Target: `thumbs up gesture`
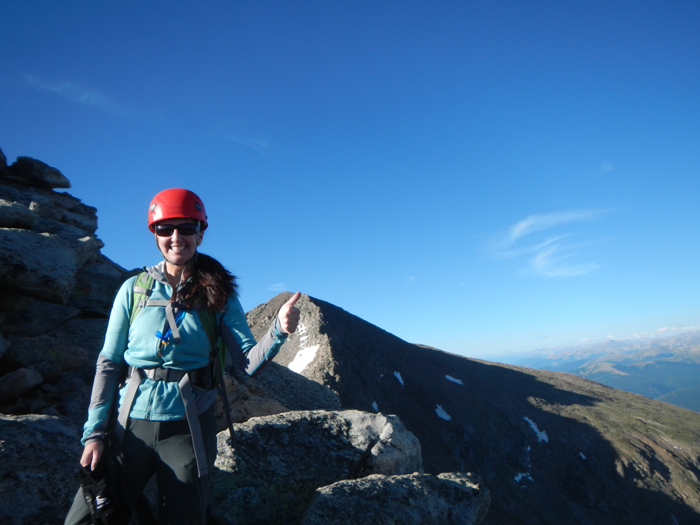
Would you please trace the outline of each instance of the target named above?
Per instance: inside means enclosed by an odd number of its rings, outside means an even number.
[[[297,328],[300,317],[300,310],[294,306],[301,296],[301,292],[296,292],[282,307],[279,312],[278,317],[281,328],[288,333],[293,333]]]

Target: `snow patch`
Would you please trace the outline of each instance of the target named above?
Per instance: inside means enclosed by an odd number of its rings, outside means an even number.
[[[314,345],[309,347],[300,349],[297,353],[293,360],[288,364],[288,368],[293,371],[301,374],[301,373],[306,367],[309,364],[314,360],[316,354],[320,347],[319,345]]]
[[[441,405],[436,405],[436,407],[435,411],[438,416],[444,420],[449,421],[451,420],[451,416],[448,415]]]
[[[584,460],[586,460],[586,456],[583,453],[579,452],[580,457]]]
[[[527,422],[528,422],[532,429],[536,434],[538,438],[538,442],[548,442],[549,440],[547,435],[545,431],[540,431],[537,426],[532,420],[527,417],[522,418]]]
[[[460,385],[464,385],[463,384],[462,380],[458,379],[455,378],[448,375],[445,376],[447,380],[451,381]]]
[[[404,382],[401,375],[398,371],[394,371],[396,372],[393,372],[394,376],[395,376],[402,386],[404,386]]]
[[[375,411],[375,412],[379,412],[377,403],[376,402],[375,400],[372,404],[372,406]]]

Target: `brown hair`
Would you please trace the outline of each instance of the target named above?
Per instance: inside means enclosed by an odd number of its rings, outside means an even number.
[[[212,257],[199,252],[192,268],[188,273],[189,280],[186,285],[181,287],[177,292],[178,298],[187,308],[205,308],[221,312],[230,296],[237,297],[237,288],[236,277],[232,274],[218,261]]]

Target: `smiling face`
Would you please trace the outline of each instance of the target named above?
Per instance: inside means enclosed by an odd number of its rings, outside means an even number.
[[[157,230],[155,236],[159,250],[168,264],[176,266],[184,266],[193,258],[199,245],[201,244],[203,236],[203,232],[199,231],[191,235],[184,235],[176,228],[170,236],[159,236]],[[182,218],[184,219],[169,219],[158,222],[157,226],[189,224],[197,224],[196,220]]]

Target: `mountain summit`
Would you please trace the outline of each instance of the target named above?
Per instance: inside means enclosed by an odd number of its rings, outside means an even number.
[[[700,414],[568,374],[493,363],[463,357],[409,343],[327,302],[304,295],[297,304],[302,312],[300,329],[287,340],[275,361],[337,392],[344,408],[395,414],[421,441],[425,472],[471,471],[483,477],[492,493],[492,504],[484,524],[612,524],[629,523],[650,525],[696,523],[700,520]],[[257,337],[290,295],[284,293],[248,312],[248,320]]]

